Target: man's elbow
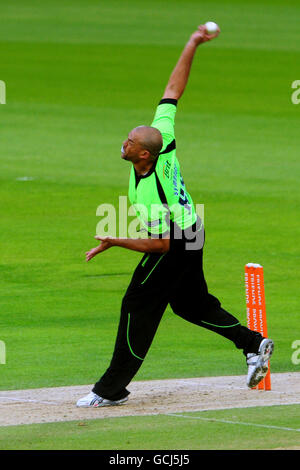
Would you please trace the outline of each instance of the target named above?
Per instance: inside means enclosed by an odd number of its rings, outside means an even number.
[[[164,92],[162,99],[166,98],[179,100],[182,94],[178,88],[179,87],[174,84],[172,84],[167,86]]]
[[[162,239],[160,239],[160,253],[165,254],[163,253],[167,253],[170,249],[170,239],[166,238]]]

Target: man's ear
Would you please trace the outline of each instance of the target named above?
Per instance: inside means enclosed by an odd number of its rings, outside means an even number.
[[[143,149],[139,155],[141,159],[145,159],[146,160],[150,158],[151,157],[151,153],[148,150],[144,149],[144,151]]]

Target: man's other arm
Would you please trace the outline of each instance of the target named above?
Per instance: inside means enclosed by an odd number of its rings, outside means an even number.
[[[100,245],[86,252],[86,261],[88,261],[98,254],[114,246],[116,247],[120,247],[139,252],[146,253],[160,253],[162,254],[168,252],[170,248],[170,241],[168,238],[154,239],[139,239],[119,238],[107,237],[95,236],[96,239],[101,241]]]

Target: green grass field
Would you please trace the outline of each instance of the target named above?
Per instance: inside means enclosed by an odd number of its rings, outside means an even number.
[[[0,267],[1,285],[0,339],[6,344],[6,364],[0,364],[1,390],[93,383],[106,369],[113,349],[121,300],[140,254],[114,248],[86,264],[84,252],[93,246],[97,222],[96,209],[102,203],[117,204],[119,195],[127,195],[129,164],[120,160],[120,146],[130,130],[137,125],[150,123],[169,76],[186,41],[199,23],[212,19],[220,24],[222,33],[218,39],[198,49],[187,89],[179,104],[176,121],[177,151],[186,185],[195,203],[204,203],[206,232],[205,271],[210,291],[220,299],[224,307],[246,324],[246,314],[243,272],[245,263],[256,262],[264,265],[269,336],[277,343],[271,370],[275,372],[299,371],[299,366],[292,363],[292,342],[299,338],[299,195],[299,129],[300,105],[291,104],[292,82],[300,77],[299,4],[296,0],[244,1],[153,1],[44,0],[16,0],[1,5],[0,52],[1,56],[0,79],[6,82],[6,105],[0,105],[0,191],[1,211],[0,228],[1,252]],[[135,380],[204,376],[245,374],[245,359],[223,338],[184,322],[168,308],[146,359]],[[55,427],[55,433],[72,424],[42,425],[46,433]],[[180,445],[169,432],[166,448]],[[102,421],[89,424],[91,430],[101,426]],[[220,435],[228,431],[219,423]],[[47,445],[57,445],[51,436]]]
[[[106,450],[156,450],[160,449],[179,450],[251,450],[274,449],[299,447],[299,406],[277,406],[271,407],[214,411],[207,412],[152,416],[141,416],[56,423],[51,423],[39,425],[13,426],[1,428],[2,437],[0,443],[0,449],[14,450],[93,450],[97,449]],[[261,414],[265,416],[262,424]]]

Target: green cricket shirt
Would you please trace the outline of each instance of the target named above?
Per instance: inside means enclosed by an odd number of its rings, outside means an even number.
[[[180,165],[176,156],[176,144],[174,128],[177,105],[177,101],[173,99],[162,99],[158,106],[151,126],[156,128],[161,132],[163,139],[163,146],[159,156],[156,160],[148,173],[142,176],[138,175],[133,165],[131,169],[128,195],[131,204],[134,208],[141,225],[141,229],[148,232],[148,235],[152,237],[160,237],[165,236],[170,233],[172,224],[176,224],[182,231],[191,226],[197,221],[197,216],[191,196],[187,191],[180,170]]]

